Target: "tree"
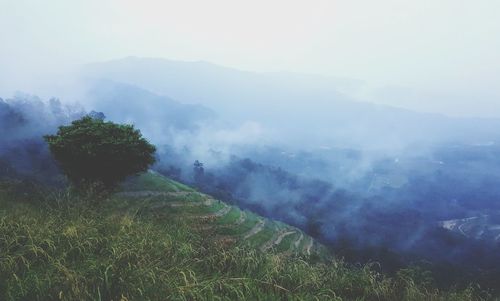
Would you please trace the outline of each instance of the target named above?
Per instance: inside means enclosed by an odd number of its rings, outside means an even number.
[[[155,146],[150,144],[133,125],[123,125],[105,121],[101,119],[86,116],[67,126],[60,126],[56,135],[50,135],[44,136],[51,152],[68,179],[78,188],[82,188],[88,185],[101,185],[105,188],[112,188],[128,176],[147,170],[149,166],[155,162],[154,154],[156,150]]]
[[[204,177],[204,171],[203,162],[202,164],[199,160],[195,160],[194,164],[193,165],[194,179],[196,184],[201,185]]]

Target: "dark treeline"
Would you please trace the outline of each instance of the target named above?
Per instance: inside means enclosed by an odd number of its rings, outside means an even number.
[[[82,107],[64,105],[59,100],[54,98],[46,102],[35,96],[19,94],[14,97],[5,100],[0,98],[0,178],[16,178],[28,181],[41,182],[45,184],[60,185],[64,184],[64,179],[61,175],[55,162],[52,157],[42,136],[55,132],[58,126],[66,124],[86,114]]]

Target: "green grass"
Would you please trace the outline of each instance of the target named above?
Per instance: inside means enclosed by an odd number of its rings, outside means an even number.
[[[295,233],[290,235],[285,236],[281,242],[281,243],[274,247],[279,252],[285,252],[290,251],[293,249],[294,249],[293,243],[300,237],[300,233],[298,232]]]
[[[243,223],[239,225],[235,225],[231,224],[224,227],[220,227],[217,229],[217,233],[224,235],[230,235],[240,237],[247,233],[248,232],[256,225],[258,221],[258,217],[254,214],[252,214],[248,212],[246,212],[246,218],[244,222]]]
[[[19,300],[481,300],[487,294],[471,288],[458,291],[439,291],[430,284],[413,280],[419,271],[406,270],[391,278],[378,273],[369,266],[352,266],[338,260],[311,262],[305,257],[260,252],[257,248],[222,244],[197,225],[195,220],[186,218],[189,214],[181,207],[178,212],[172,212],[173,208],[151,210],[138,200],[114,197],[91,206],[88,201],[68,193],[46,194],[25,197],[11,192],[8,185],[0,186],[0,301]],[[271,224],[263,230],[259,239],[271,238],[278,224]]]
[[[207,213],[214,213],[220,210],[225,207],[224,203],[223,203],[219,201],[215,201],[211,206],[207,207]]]
[[[276,232],[272,222],[266,222],[265,226],[264,227],[261,231],[254,235],[248,238],[244,243],[245,244],[256,248],[261,246],[273,238],[273,237]]]
[[[298,247],[299,250],[305,249],[308,244],[311,238],[306,236],[302,239],[302,240]]]
[[[233,224],[239,219],[241,211],[237,208],[236,207],[232,207],[230,211],[226,214],[217,220],[218,224],[225,225],[229,224]]]
[[[121,188],[130,191],[146,190],[153,191],[194,191],[193,189],[183,184],[173,181],[158,174],[154,172],[147,172],[135,177],[130,178],[123,184]]]

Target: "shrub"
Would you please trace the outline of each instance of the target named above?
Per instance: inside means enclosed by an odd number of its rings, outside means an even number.
[[[128,176],[144,171],[154,162],[155,147],[149,143],[133,125],[122,125],[87,116],[73,122],[68,126],[60,126],[56,135],[49,135],[44,137],[49,146],[51,152],[65,174],[72,183],[78,188],[89,186],[94,187],[102,185],[106,188],[112,188]]]

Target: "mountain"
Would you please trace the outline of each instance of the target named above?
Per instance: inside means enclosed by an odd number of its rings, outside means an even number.
[[[88,87],[86,95],[87,103],[92,109],[104,112],[107,119],[117,122],[126,123],[132,123],[140,126],[146,136],[154,138],[156,143],[167,140],[169,134],[172,130],[181,131],[195,131],[204,123],[213,121],[218,118],[214,111],[201,105],[189,104],[180,103],[168,97],[159,95],[134,85],[121,83],[108,80],[87,81]]]
[[[330,78],[313,75],[278,72],[261,73],[244,71],[220,66],[205,62],[185,62],[160,59],[128,57],[123,59],[86,65],[81,72],[83,77],[94,79],[106,79],[138,86],[162,95],[168,95],[185,103],[202,104],[215,110],[222,119],[237,123],[250,120],[258,122],[273,135],[274,141],[296,146],[332,146],[337,145],[364,148],[379,148],[386,149],[406,147],[410,145],[448,142],[481,143],[500,139],[495,129],[500,127],[500,120],[493,119],[461,118],[453,118],[435,114],[421,113],[380,105],[356,101],[348,95],[363,85],[360,81]]]

